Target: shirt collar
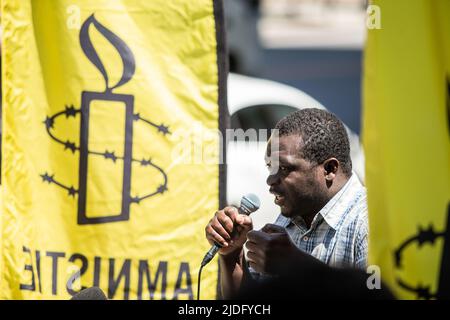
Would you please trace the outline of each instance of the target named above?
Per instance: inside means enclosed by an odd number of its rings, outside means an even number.
[[[319,212],[318,214],[322,216],[326,223],[332,228],[336,230],[342,217],[344,210],[340,210],[340,208],[346,206],[346,204],[356,188],[360,188],[362,186],[355,174],[353,173],[349,180],[346,183],[329,201]]]

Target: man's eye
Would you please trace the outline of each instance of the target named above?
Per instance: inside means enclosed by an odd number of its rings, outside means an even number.
[[[281,166],[280,165],[279,170],[284,173],[289,173],[292,169],[291,167],[285,166]]]

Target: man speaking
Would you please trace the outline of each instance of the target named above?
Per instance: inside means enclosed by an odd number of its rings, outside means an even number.
[[[217,212],[205,228],[206,237],[211,244],[216,243],[222,246],[219,252],[221,294],[226,298],[235,296],[247,280],[270,278],[287,272],[297,265],[299,261],[308,261],[309,265],[325,265],[341,267],[365,268],[367,260],[367,241],[368,233],[366,191],[352,170],[349,141],[343,123],[334,115],[321,109],[303,109],[286,116],[276,126],[279,137],[272,136],[269,141],[266,153],[266,162],[269,172],[267,183],[281,212],[274,224],[268,224],[259,231],[252,230],[252,219],[248,216],[239,214],[237,208],[227,207]],[[244,258],[244,243],[248,251]],[[277,144],[275,148],[271,148],[271,144]]]

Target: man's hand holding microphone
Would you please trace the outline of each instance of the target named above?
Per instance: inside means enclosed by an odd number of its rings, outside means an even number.
[[[240,286],[242,279],[242,274],[241,258],[244,244],[247,239],[247,234],[253,227],[252,220],[248,215],[258,209],[260,205],[258,197],[253,194],[248,194],[242,198],[239,208],[231,207],[227,207],[216,212],[205,228],[206,238],[212,246],[203,259],[200,270],[211,261],[215,254],[219,252],[221,258],[219,261],[221,268],[221,274],[220,272],[222,295],[224,297],[231,297],[235,295]]]
[[[206,237],[212,245],[211,249],[207,253],[204,258],[201,265],[202,267],[209,263],[218,251],[222,255],[227,255],[242,247],[246,240],[246,235],[248,231],[252,229],[252,221],[249,215],[260,207],[260,200],[255,194],[248,194],[242,197],[239,208],[227,207],[217,212],[205,228]]]
[[[209,222],[205,229],[206,237],[211,245],[218,244],[222,247],[218,253],[222,255],[227,255],[242,248],[247,239],[247,233],[253,229],[252,220],[248,215],[239,213],[238,209],[234,207],[225,207],[225,208],[216,212],[214,216]]]

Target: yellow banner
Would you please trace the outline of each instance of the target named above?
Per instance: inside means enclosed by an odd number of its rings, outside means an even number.
[[[380,266],[381,276],[401,299],[419,299],[450,298],[450,229],[449,225],[450,173],[449,109],[450,81],[450,0],[379,0],[372,2],[374,12],[378,12],[381,29],[369,30],[365,55],[364,78],[364,143],[366,155],[366,180],[367,184],[370,226],[370,245],[369,257],[370,263]]]
[[[219,195],[223,199],[222,172],[219,168],[220,142],[217,131],[223,128],[225,114],[224,91],[218,85],[225,86],[222,14],[220,1],[206,0],[186,1],[88,0],[2,0],[3,47],[3,108],[1,260],[0,298],[17,299],[66,299],[84,287],[99,286],[110,299],[196,299],[198,267],[209,246],[204,239],[204,227],[219,205]],[[202,276],[202,299],[216,297],[217,265],[210,265]],[[214,133],[200,139],[191,139],[196,131]]]

